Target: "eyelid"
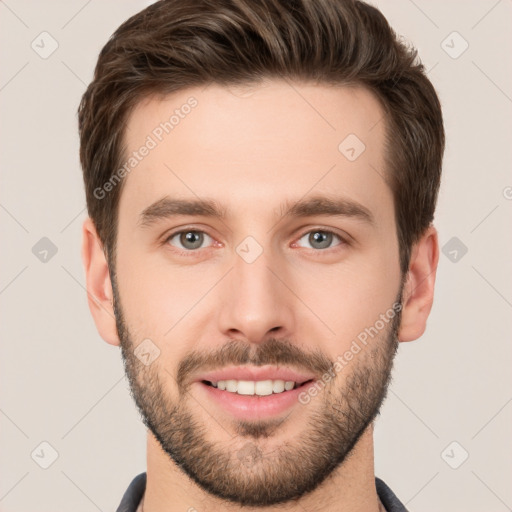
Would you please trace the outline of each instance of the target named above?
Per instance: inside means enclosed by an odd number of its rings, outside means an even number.
[[[321,226],[317,226],[315,227],[309,227],[298,236],[292,244],[292,246],[296,246],[298,241],[306,235],[316,231],[331,234],[339,239],[340,243],[334,246],[324,249],[304,248],[319,254],[328,252],[335,249],[340,246],[349,246],[352,242],[352,238],[347,234],[341,234],[331,228],[325,228]],[[219,244],[214,237],[205,230],[195,226],[184,226],[165,234],[163,237],[162,245],[170,245],[169,240],[174,237],[185,232],[196,232],[201,233],[212,239],[215,243]],[[210,246],[193,250],[180,249],[179,247],[173,246],[173,250],[181,255],[188,256],[193,256],[202,250],[211,249],[213,244]]]
[[[162,245],[172,245],[168,242],[174,237],[183,233],[192,232],[202,233],[211,239],[216,242],[215,238],[211,235],[204,229],[196,227],[188,226],[184,226],[170,232],[171,233],[166,233],[163,237]],[[190,254],[197,253],[200,249],[191,250],[181,249],[178,247],[172,246],[175,250],[188,255]],[[201,248],[202,249],[206,249],[212,247],[212,246]]]
[[[325,228],[320,226],[316,226],[318,227],[309,228],[298,236],[293,244],[295,245],[298,241],[306,235],[312,232],[319,232],[331,234],[338,238],[340,241],[340,243],[332,247],[325,249],[318,250],[307,248],[314,251],[318,253],[324,252],[328,252],[329,250],[334,249],[339,246],[347,246],[351,244],[351,237],[347,234],[342,235],[335,230],[331,228]]]

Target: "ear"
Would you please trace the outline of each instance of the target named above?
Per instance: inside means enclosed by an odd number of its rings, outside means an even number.
[[[425,331],[427,319],[430,313],[433,302],[435,280],[439,257],[438,235],[436,229],[431,225],[417,243],[412,247],[410,264],[403,292],[403,301],[402,318],[398,336],[399,341],[412,341],[420,337]]]
[[[113,306],[113,294],[108,266],[101,241],[98,236],[93,222],[89,217],[83,222],[82,235],[82,259],[86,275],[86,285],[89,307],[98,331],[101,337],[108,343],[114,345],[120,345],[120,341],[118,336]]]

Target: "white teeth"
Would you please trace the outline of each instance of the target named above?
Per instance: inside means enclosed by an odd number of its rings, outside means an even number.
[[[266,396],[280,393],[294,389],[295,385],[295,381],[271,380],[258,381],[230,380],[220,381],[211,383],[215,388],[242,395],[251,395]]]
[[[273,385],[272,380],[266,380],[264,381],[257,381],[255,384],[255,394],[259,395],[260,396],[264,396],[271,395],[273,391]]]
[[[288,391],[292,389],[293,389],[295,383],[291,381],[286,381],[285,384],[285,390]]]
[[[255,382],[253,381],[245,381],[240,380],[238,383],[237,393],[243,395],[254,395],[255,393]]]
[[[237,392],[238,385],[238,381],[234,380],[227,380],[226,382],[225,380],[226,387],[226,391],[233,392]],[[223,381],[218,381],[221,382]]]
[[[284,391],[285,389],[285,381],[281,380],[276,380],[274,381],[273,382],[273,392],[276,393],[280,393]]]

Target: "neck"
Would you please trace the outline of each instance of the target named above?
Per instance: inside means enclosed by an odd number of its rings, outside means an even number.
[[[245,512],[297,512],[310,511],[337,512],[341,510],[349,510],[353,512],[379,512],[384,510],[378,498],[375,485],[373,439],[373,425],[370,425],[361,437],[349,456],[318,488],[296,501],[269,507],[244,507]],[[143,504],[143,512],[166,512],[212,510],[220,512],[234,512],[241,509],[239,504],[224,501],[206,492],[187,476],[162,449],[150,431],[148,431],[147,446],[147,481]]]

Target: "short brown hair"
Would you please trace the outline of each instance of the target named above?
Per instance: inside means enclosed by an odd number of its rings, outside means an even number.
[[[368,88],[380,101],[385,113],[386,133],[386,179],[393,193],[402,272],[407,273],[412,245],[418,240],[433,220],[440,182],[445,140],[440,102],[414,48],[402,43],[379,10],[359,0],[160,0],[132,17],[120,26],[100,52],[93,80],[84,94],[78,110],[81,158],[88,210],[112,266],[116,247],[118,206],[124,180],[100,200],[94,192],[104,185],[122,165],[124,129],[130,112],[143,98],[153,94],[167,94],[190,87],[209,84],[234,85],[256,84],[266,78],[287,79],[324,84],[359,85]]]

